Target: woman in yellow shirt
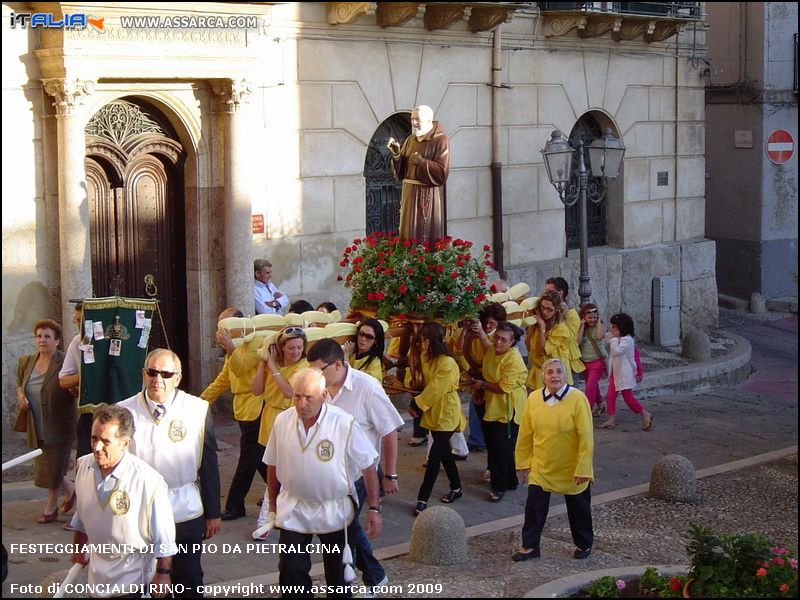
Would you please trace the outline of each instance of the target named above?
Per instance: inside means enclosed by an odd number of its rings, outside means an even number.
[[[450,450],[450,437],[457,431],[462,431],[466,423],[462,413],[457,391],[460,375],[459,367],[445,341],[445,330],[441,325],[429,321],[421,329],[422,347],[422,368],[425,387],[410,403],[409,412],[412,417],[421,416],[421,426],[431,431],[433,441],[428,458],[425,474],[418,493],[418,501],[413,511],[416,516],[427,508],[427,503],[442,465],[450,482],[450,492],[440,500],[450,504],[461,497],[463,492],[457,467],[453,455]]]
[[[296,371],[309,366],[306,359],[307,343],[305,333],[301,327],[292,326],[286,328],[279,334],[275,343],[269,346],[266,362],[263,358],[259,363],[252,385],[252,393],[257,396],[263,394],[264,406],[262,412],[259,433],[259,444],[266,446],[275,420],[278,414],[292,405],[292,389],[289,381]]]
[[[522,330],[507,321],[498,323],[491,343],[485,333],[480,338],[486,350],[483,363],[482,379],[475,379],[472,389],[482,392],[485,403],[485,411],[482,421],[483,432],[486,443],[491,483],[490,501],[497,502],[501,500],[505,491],[517,489],[517,478],[514,462],[514,443],[516,438],[515,415],[523,413],[526,398],[525,385],[527,370],[516,345],[522,335]]]
[[[590,484],[593,480],[593,430],[591,410],[584,394],[567,384],[565,367],[560,359],[548,359],[543,365],[545,387],[535,390],[528,399],[521,421],[515,452],[516,465],[520,483],[529,483],[522,534],[522,548],[513,554],[512,560],[517,562],[540,557],[540,538],[547,518],[551,493],[564,494],[572,537],[576,547],[572,557],[582,559],[590,555],[593,539]]]
[[[346,342],[344,349],[348,363],[357,370],[367,373],[382,383],[383,379],[382,365],[385,343],[383,327],[378,320],[371,318],[358,323],[356,333],[357,338],[355,348],[352,342]]]
[[[542,294],[537,309],[537,322],[528,328],[526,341],[529,351],[530,370],[526,384],[529,391],[543,387],[542,372],[542,365],[548,358],[560,358],[564,365],[567,384],[573,385],[572,372],[582,372],[585,368],[580,359],[580,353],[575,336],[564,321],[561,310],[562,302],[557,291],[553,290],[547,290]]]

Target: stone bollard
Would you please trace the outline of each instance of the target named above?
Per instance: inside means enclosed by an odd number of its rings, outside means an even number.
[[[764,314],[766,311],[766,302],[762,295],[758,292],[754,292],[751,296],[750,303],[750,312],[754,314]]]
[[[682,342],[681,357],[695,361],[703,361],[708,360],[711,356],[711,344],[709,336],[701,330],[691,325],[686,325],[684,335],[681,341]]]
[[[410,540],[409,560],[423,564],[438,565],[445,565],[462,564],[467,562],[466,537],[466,531],[465,524],[461,516],[453,509],[443,506],[436,506],[427,509],[417,516],[412,528]]]
[[[51,585],[57,585],[62,583],[68,574],[69,569],[65,569],[56,571],[44,578],[40,583],[43,589],[42,594],[37,594],[37,597],[48,598],[52,598],[54,593],[50,588]],[[86,598],[85,586],[88,584],[88,568],[84,567],[73,582],[73,585],[82,585],[79,589],[81,593],[78,593],[73,590],[63,595],[64,598]]]
[[[653,464],[648,495],[653,498],[676,502],[694,502],[696,498],[696,485],[695,470],[691,462],[683,456],[676,454],[670,454],[660,458]]]

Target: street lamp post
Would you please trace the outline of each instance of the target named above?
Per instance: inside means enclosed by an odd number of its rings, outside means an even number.
[[[601,138],[596,139],[587,145],[592,177],[601,180],[604,185],[599,186],[589,180],[589,174],[584,155],[584,138],[579,137],[574,148],[559,130],[553,131],[550,139],[541,150],[550,182],[555,188],[563,205],[570,207],[579,201],[580,271],[578,292],[581,304],[588,302],[592,295],[588,267],[588,200],[599,204],[604,198],[607,184],[616,178],[626,149],[609,128],[605,129]],[[573,157],[577,153],[578,188],[570,181]]]

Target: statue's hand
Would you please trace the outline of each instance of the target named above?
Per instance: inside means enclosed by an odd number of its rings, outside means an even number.
[[[415,152],[409,156],[409,162],[415,166],[421,163],[423,159],[422,160],[422,156],[417,152]]]
[[[401,148],[400,144],[392,137],[390,137],[387,143],[387,148],[392,156],[396,158],[399,157]]]

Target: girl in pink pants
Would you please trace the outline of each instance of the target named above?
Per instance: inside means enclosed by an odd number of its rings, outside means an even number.
[[[634,396],[632,390],[636,384],[637,368],[635,358],[635,344],[633,338],[634,329],[633,322],[630,316],[624,313],[619,313],[611,317],[611,333],[607,336],[610,359],[610,370],[608,391],[606,397],[608,412],[608,420],[598,427],[604,429],[613,428],[615,424],[616,402],[616,395],[618,391],[622,393],[623,399],[633,412],[642,416],[642,429],[650,432],[654,419],[653,415],[644,409],[640,403]]]
[[[590,303],[581,305],[579,312],[581,323],[577,333],[576,340],[579,346],[581,354],[581,360],[585,366],[584,376],[585,380],[585,392],[594,416],[598,416],[606,410],[600,392],[599,383],[606,372],[606,363],[607,351],[604,339],[605,333],[605,328],[599,316],[597,305]]]

